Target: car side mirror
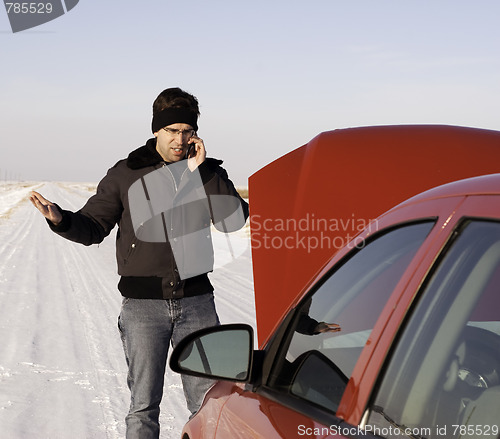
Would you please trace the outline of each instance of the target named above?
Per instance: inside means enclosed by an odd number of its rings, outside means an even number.
[[[175,372],[183,374],[221,380],[244,382],[250,380],[253,355],[253,330],[251,326],[243,324],[228,324],[202,329],[187,336],[179,343],[173,351],[170,360],[170,368]]]

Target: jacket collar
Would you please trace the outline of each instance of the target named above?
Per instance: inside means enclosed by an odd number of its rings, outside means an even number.
[[[145,145],[135,150],[130,153],[127,159],[127,166],[130,168],[135,170],[150,166],[153,166],[162,162],[163,160],[160,154],[156,150],[156,138],[152,138],[147,141]]]

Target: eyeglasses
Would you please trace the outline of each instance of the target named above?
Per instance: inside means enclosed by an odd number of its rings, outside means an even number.
[[[191,129],[183,130],[173,129],[166,127],[162,128],[169,134],[174,137],[180,134],[183,138],[190,138],[194,135],[195,131]]]

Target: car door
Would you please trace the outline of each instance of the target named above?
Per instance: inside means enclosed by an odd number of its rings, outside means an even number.
[[[417,294],[408,290],[408,313],[393,348],[371,397],[362,425],[366,431],[384,438],[408,437],[419,438],[498,438],[500,428],[500,196],[469,196],[454,216],[453,231]]]

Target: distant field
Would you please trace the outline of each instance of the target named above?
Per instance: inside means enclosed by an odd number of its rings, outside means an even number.
[[[236,187],[238,188],[236,188],[241,197],[245,199],[248,199],[248,188]]]

